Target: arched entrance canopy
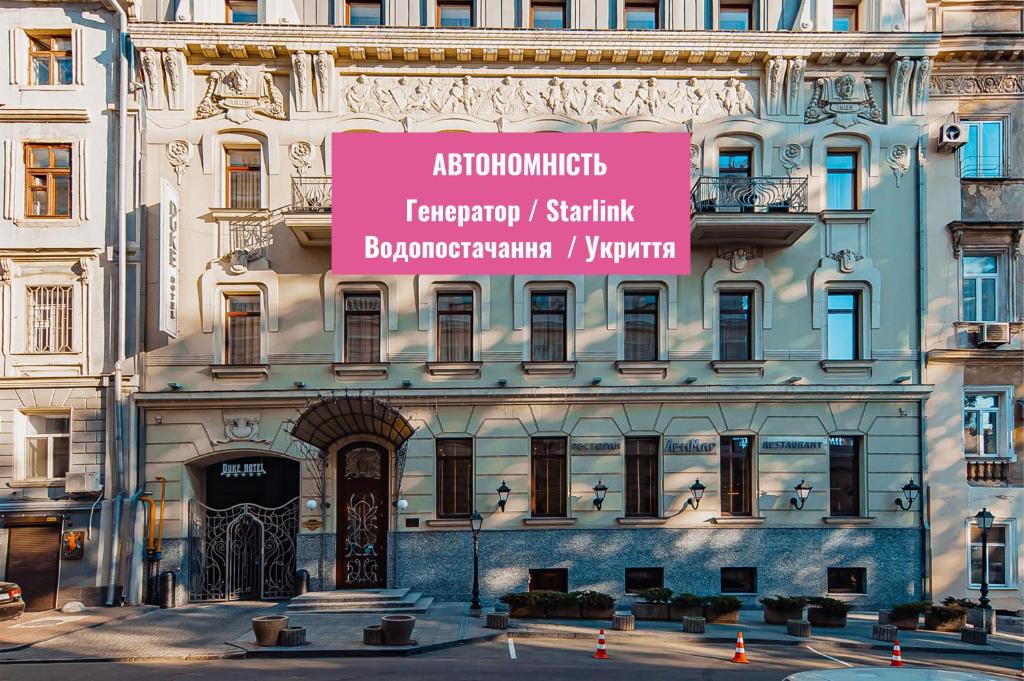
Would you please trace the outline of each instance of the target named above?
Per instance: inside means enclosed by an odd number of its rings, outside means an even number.
[[[327,396],[322,396],[303,410],[291,430],[292,437],[325,451],[332,445],[342,439],[354,435],[377,435],[393,445],[397,451],[411,436],[415,429],[401,413],[383,400],[375,397],[331,394]]]

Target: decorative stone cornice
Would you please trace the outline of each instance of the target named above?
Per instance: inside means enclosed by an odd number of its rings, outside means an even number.
[[[55,123],[59,122],[80,123],[88,123],[91,119],[88,109],[36,108],[12,107],[0,107],[0,122],[6,123],[27,122],[38,122]]]

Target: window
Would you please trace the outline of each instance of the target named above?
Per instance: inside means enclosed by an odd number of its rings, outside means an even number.
[[[752,318],[753,292],[731,292],[721,291],[719,295],[719,359],[725,361],[748,361],[753,359],[753,327]]]
[[[258,0],[228,0],[226,4],[227,6],[227,23],[258,23]]]
[[[659,7],[657,1],[643,0],[627,0],[624,7],[625,28],[632,30],[654,30],[659,28]]]
[[[747,31],[752,30],[753,24],[752,5],[732,4],[727,5],[723,4],[720,8],[719,15],[719,29],[733,31]]]
[[[71,183],[72,177],[71,144],[29,144],[25,146],[26,168],[26,216],[32,218],[69,218],[71,214]]]
[[[376,292],[356,292],[344,294],[344,361],[350,363],[380,363],[381,335],[381,294]]]
[[[625,291],[623,297],[624,337],[624,361],[653,361],[659,359],[658,337],[659,333],[658,312],[659,303],[657,291]]]
[[[750,180],[752,168],[752,152],[748,150],[722,150],[719,155],[719,189],[717,193],[718,209],[722,211],[743,212],[753,212],[756,200],[751,200],[751,193]]]
[[[749,594],[757,593],[757,569],[753,567],[722,567],[720,573],[721,593],[726,594],[732,593]]]
[[[537,517],[565,517],[567,513],[567,447],[565,438],[557,437],[553,438],[532,438],[531,443],[531,488],[532,516]]]
[[[261,363],[261,303],[259,295],[231,295],[226,297],[225,354],[225,363],[232,365],[252,365]]]
[[[857,186],[856,178],[857,160],[857,153],[844,151],[828,151],[826,160],[827,172],[827,208],[835,210],[854,210],[857,206],[856,196]]]
[[[531,295],[531,360],[536,362],[549,361],[564,362],[567,356],[567,294],[563,291],[533,291]]]
[[[531,27],[541,29],[561,29],[566,27],[565,10],[565,4],[560,2],[558,3],[542,2],[532,2],[530,10],[531,14],[531,19],[530,23]]]
[[[964,400],[964,451],[967,456],[999,456],[999,428],[1000,396],[996,394],[965,393]]]
[[[719,177],[734,177],[747,178],[751,177],[752,157],[752,152],[748,150],[722,150],[719,155]]]
[[[720,464],[721,482],[721,511],[724,516],[752,516],[752,439],[746,436],[730,437],[722,437],[720,446],[721,458]]]
[[[658,480],[658,437],[627,437],[625,441],[625,516],[630,517],[656,517],[659,509],[658,498],[659,485]]]
[[[473,8],[471,2],[450,0],[446,0],[443,2],[439,2],[437,6],[437,25],[441,27],[471,27],[473,24]]]
[[[1007,552],[1009,528],[1008,524],[1000,524],[994,523],[987,533],[987,551],[988,555],[987,580],[990,586],[1007,586],[1013,583],[1008,573],[1012,568],[1012,563],[1007,560]],[[982,581],[983,571],[981,529],[972,521],[969,526],[970,543],[969,548],[969,565],[971,586],[977,589]]]
[[[71,36],[67,33],[61,34],[28,34],[29,46],[29,81],[31,85],[43,86],[60,85],[70,85],[73,80],[73,67],[71,41]]]
[[[24,480],[44,480],[64,478],[68,470],[70,449],[70,416],[67,412],[55,414],[25,414]]]
[[[473,467],[472,440],[467,438],[458,439],[438,439],[436,443],[437,465],[437,513],[439,518],[468,518],[473,510]]]
[[[555,569],[529,569],[529,591],[547,591],[568,592],[568,570],[564,568],[557,568]]]
[[[961,178],[988,178],[1005,176],[1004,167],[1004,154],[1003,121],[962,121],[961,125],[967,131],[967,142],[960,150]]]
[[[858,292],[840,291],[829,291],[827,297],[828,304],[827,313],[827,358],[831,360],[854,360],[860,358],[860,349],[859,296]]]
[[[226,149],[227,168],[226,172],[228,208],[257,209],[261,207],[261,151],[257,149]]]
[[[378,26],[383,24],[382,11],[382,6],[380,2],[348,2],[346,5],[346,24],[350,26]]]
[[[34,286],[26,287],[26,297],[28,306],[27,323],[27,353],[59,353],[72,351],[73,327],[73,286]]]
[[[963,298],[962,305],[964,321],[981,322],[993,322],[997,320],[998,264],[998,257],[994,255],[964,255],[963,260]]]
[[[856,437],[834,436],[829,438],[829,468],[830,504],[829,511],[831,516],[860,516],[860,439]]]
[[[659,567],[657,568],[625,568],[625,593],[639,593],[649,588],[662,588],[664,585],[664,569]]]
[[[828,567],[827,572],[827,591],[831,594],[866,594],[866,568],[860,567]]]
[[[856,4],[842,4],[838,3],[834,3],[833,12],[832,31],[837,32],[855,32],[859,30],[858,23],[858,8]]]
[[[473,293],[466,291],[461,292],[441,292],[437,294],[437,361],[442,362],[469,362],[473,360]]]

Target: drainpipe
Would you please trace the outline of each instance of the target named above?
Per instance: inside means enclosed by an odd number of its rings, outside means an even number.
[[[114,453],[117,479],[115,489],[119,490],[114,501],[113,535],[111,545],[109,582],[106,605],[113,606],[120,559],[120,521],[125,494],[123,490],[126,473],[124,469],[124,422],[122,388],[123,377],[122,373],[126,355],[126,248],[127,238],[126,215],[126,152],[128,95],[127,30],[127,17],[118,0],[104,0],[104,4],[118,15],[119,38],[118,47],[117,141],[116,192],[115,210],[117,221],[117,322],[116,341],[117,355],[113,375],[114,441],[111,449]]]
[[[923,385],[926,365],[927,303],[927,274],[926,270],[927,256],[927,203],[925,167],[927,163],[927,152],[929,141],[928,126],[926,123],[919,135],[918,143],[916,179],[917,183],[917,198],[916,214],[917,222],[917,254],[918,352],[918,383]],[[929,489],[926,483],[928,449],[927,440],[926,398],[920,398],[919,403],[919,478],[921,482],[920,507],[922,522],[921,560],[922,566],[921,599],[930,599],[931,579],[929,521],[930,500]]]

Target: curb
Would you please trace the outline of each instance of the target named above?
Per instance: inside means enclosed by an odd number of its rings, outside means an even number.
[[[5,648],[0,648],[0,655],[11,652],[15,652],[74,633],[106,625],[113,622],[129,620],[149,613],[160,608],[156,606],[144,606],[146,609],[139,612],[88,624],[76,629],[54,634],[45,638],[34,641]]]
[[[0,665],[31,665],[85,663],[122,663],[145,662],[172,662],[195,661],[211,661],[227,659],[240,659],[245,658],[245,654],[232,652],[179,656],[151,656],[95,657],[61,658],[47,659],[0,659]]]
[[[298,658],[355,658],[378,657],[408,657],[430,652],[454,648],[494,640],[507,632],[502,631],[489,634],[481,635],[459,640],[447,641],[410,648],[391,649],[374,647],[370,648],[305,650],[300,647],[295,649],[285,650],[272,650],[262,649],[248,650],[240,656],[247,659]]]

